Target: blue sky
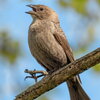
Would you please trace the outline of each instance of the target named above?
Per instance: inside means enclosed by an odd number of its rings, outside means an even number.
[[[27,39],[28,32],[28,28],[32,20],[32,18],[28,15],[24,13],[29,10],[31,9],[25,6],[26,5],[32,3],[27,1],[23,2],[23,0],[8,0],[5,4],[4,2],[0,8],[0,29],[5,29],[5,28],[10,32],[14,39],[19,40],[22,48],[22,50],[25,55],[24,57],[18,59],[18,60],[14,66],[16,66],[17,69],[12,68],[10,64],[8,63],[0,63],[0,86],[2,87],[0,87],[3,92],[1,93],[0,94],[2,100],[13,100],[14,98],[18,93],[18,91],[16,94],[12,91],[14,87],[17,83],[12,78],[13,75],[17,80],[19,78],[21,84],[23,85],[28,84],[28,85],[32,85],[34,81],[29,79],[26,81],[24,81],[24,77],[27,75],[24,73],[24,69],[32,69],[36,68],[38,70],[43,69],[35,60],[30,53],[28,46]],[[75,34],[73,33],[77,31],[75,31],[75,27],[77,24],[77,20],[78,22],[80,18],[81,20],[81,14],[80,16],[72,10],[71,9],[67,9],[65,15],[65,11],[58,7],[60,6],[56,4],[57,2],[57,0],[39,0],[37,1],[33,1],[32,4],[43,4],[48,6],[52,8],[58,13],[60,21],[61,21],[61,26],[66,34],[70,44],[75,45],[76,45],[74,39]],[[89,69],[80,75],[82,80],[82,85],[92,100],[100,100],[100,74],[96,73],[91,69]],[[46,94],[50,99],[51,100],[69,100],[69,96],[67,88],[65,83],[61,84],[61,85],[47,93]],[[96,41],[90,47],[85,54],[95,49],[100,46],[100,23],[98,23],[96,35]],[[7,67],[1,67],[3,66],[9,66]],[[20,74],[17,73],[21,73],[21,77]],[[2,95],[4,92],[4,96]],[[81,31],[82,30],[78,31],[81,32]],[[20,89],[21,91],[21,86]],[[74,34],[74,36],[72,35]],[[38,100],[37,98],[36,100]]]

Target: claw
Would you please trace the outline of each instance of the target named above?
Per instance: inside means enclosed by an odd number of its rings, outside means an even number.
[[[26,80],[28,78],[33,78],[35,81],[36,83],[38,78],[39,77],[35,76],[31,75],[33,76],[27,76],[23,79]]]
[[[26,80],[28,78],[32,78],[32,76],[27,76],[23,79]]]

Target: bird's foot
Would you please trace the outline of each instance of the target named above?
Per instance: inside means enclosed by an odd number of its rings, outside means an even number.
[[[36,80],[34,81],[37,82],[37,79],[43,76],[49,75],[48,74],[48,72],[46,71],[39,71],[34,69],[33,71],[31,70],[25,69],[25,71],[23,72],[28,73],[32,76],[27,76],[26,75],[25,80],[28,78],[32,78]],[[36,74],[41,74],[37,76]]]

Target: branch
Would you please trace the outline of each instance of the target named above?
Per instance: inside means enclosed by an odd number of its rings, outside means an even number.
[[[16,95],[16,99],[14,100],[32,100],[38,97],[44,93],[54,88],[63,82],[67,80],[71,77],[73,77],[73,76],[81,73],[82,72],[83,72],[93,66],[100,63],[100,48],[97,49],[90,53],[76,60],[72,63],[71,63],[68,65],[67,65],[51,74],[52,75],[48,75],[40,81],[34,85],[29,87],[29,88],[17,96]]]

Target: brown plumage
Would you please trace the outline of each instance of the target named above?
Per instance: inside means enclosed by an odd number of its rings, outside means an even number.
[[[50,8],[46,6],[42,5],[27,5],[33,9],[32,11],[26,12],[32,16],[33,20],[29,28],[28,41],[30,50],[32,54],[36,59],[46,70],[50,72],[51,71],[59,69],[59,68],[65,66],[63,65],[69,64],[69,63],[74,61],[73,53],[72,52],[65,35],[61,28],[60,29],[60,24],[58,18],[58,17],[55,11],[54,11]],[[82,89],[78,76],[75,76],[67,82],[70,94],[71,100],[90,100],[89,98],[83,89]]]

